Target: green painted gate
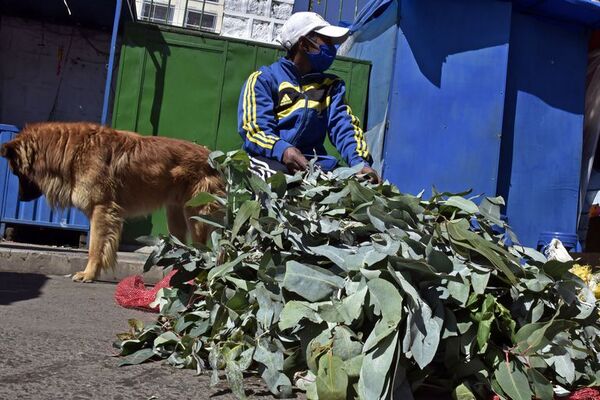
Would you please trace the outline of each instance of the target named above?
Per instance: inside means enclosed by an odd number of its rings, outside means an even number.
[[[241,148],[242,141],[237,131],[237,107],[241,88],[249,75],[262,65],[271,64],[284,53],[275,46],[190,32],[170,27],[137,23],[126,26],[123,38],[113,112],[113,127],[149,135],[158,135],[185,139],[205,145],[210,148],[226,151]],[[347,100],[362,122],[366,106],[370,63],[341,57],[335,61],[331,71],[346,81],[347,87]],[[165,214],[161,209],[145,220],[136,220],[125,224],[124,242],[130,242],[138,235],[167,233]]]

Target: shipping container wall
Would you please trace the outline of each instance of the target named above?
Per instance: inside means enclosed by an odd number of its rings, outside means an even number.
[[[323,16],[329,23],[336,25],[347,25],[353,22],[359,11],[369,3],[369,0],[295,0],[293,12],[306,11],[313,11]]]
[[[401,190],[415,194],[424,190],[428,198],[434,185],[440,191],[460,192],[471,189],[476,194],[495,196],[502,125],[510,27],[511,4],[503,1],[439,0],[422,1],[416,0],[402,0],[400,25],[398,32],[392,91],[388,110],[389,128],[386,134],[384,152],[384,177],[398,185]]]
[[[237,110],[240,91],[247,77],[262,65],[270,64],[282,56],[281,50],[274,46],[201,34],[185,33],[176,29],[145,24],[130,24],[125,28],[112,123],[115,128],[135,131],[143,134],[167,136],[189,140],[205,145],[210,148],[227,151],[241,148],[242,141],[237,131]],[[348,88],[347,100],[359,118],[363,118],[366,105],[370,63],[348,59],[339,59],[333,64],[332,71],[346,81]],[[129,241],[142,234],[167,233],[164,211],[159,211],[146,220],[126,224],[124,239]]]
[[[6,159],[0,157],[0,187],[1,191],[0,208],[0,237],[4,236],[4,230],[7,224],[20,225],[31,225],[41,227],[45,227],[67,229],[85,232],[89,231],[89,222],[86,216],[79,211],[73,208],[62,210],[52,209],[48,204],[44,196],[32,201],[27,202],[19,201],[18,195],[19,187],[19,182],[17,177],[11,172]],[[0,125],[0,145],[13,139],[19,130],[15,126]]]
[[[515,12],[512,17],[506,100],[502,136],[502,154],[500,163],[498,193],[506,199],[508,220],[523,243],[535,246],[542,232],[548,231],[571,235],[576,233],[583,134],[583,117],[587,60],[588,31],[584,27]]]

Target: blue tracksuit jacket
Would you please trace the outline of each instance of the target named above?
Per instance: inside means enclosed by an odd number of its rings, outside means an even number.
[[[348,165],[353,166],[360,163],[370,164],[371,160],[360,124],[345,101],[345,83],[335,75],[320,73],[309,74],[301,77],[293,62],[283,57],[269,66],[264,66],[249,76],[240,96],[238,111],[238,130],[244,141],[243,148],[250,154],[263,156],[281,161],[284,151],[291,146],[296,146],[303,154],[325,155],[324,141],[326,133]]]

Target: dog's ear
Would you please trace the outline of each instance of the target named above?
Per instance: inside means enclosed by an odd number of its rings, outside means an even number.
[[[3,157],[10,159],[14,157],[15,149],[14,150],[14,145],[10,142],[3,144],[1,148],[0,149],[0,156]]]

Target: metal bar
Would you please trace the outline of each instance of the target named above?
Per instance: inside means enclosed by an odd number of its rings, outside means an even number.
[[[150,6],[149,13],[147,19],[149,21],[153,21],[154,19],[154,0],[150,0]],[[143,9],[143,4],[142,7]]]
[[[203,0],[203,4],[202,8],[201,13],[199,24],[200,25],[199,28],[201,30],[203,29],[202,25],[204,13],[205,11],[206,0]]]
[[[168,0],[167,9],[165,19],[165,24],[169,24],[169,16],[171,8],[171,0]]]
[[[106,125],[108,114],[108,110],[110,95],[110,90],[112,85],[112,81],[114,66],[115,59],[116,43],[121,13],[122,5],[122,0],[116,0],[115,15],[114,19],[109,56],[107,76],[105,87],[103,106],[101,121],[101,125]]]
[[[187,25],[188,14],[189,0],[186,0],[184,8],[184,15],[183,26],[186,27]]]

